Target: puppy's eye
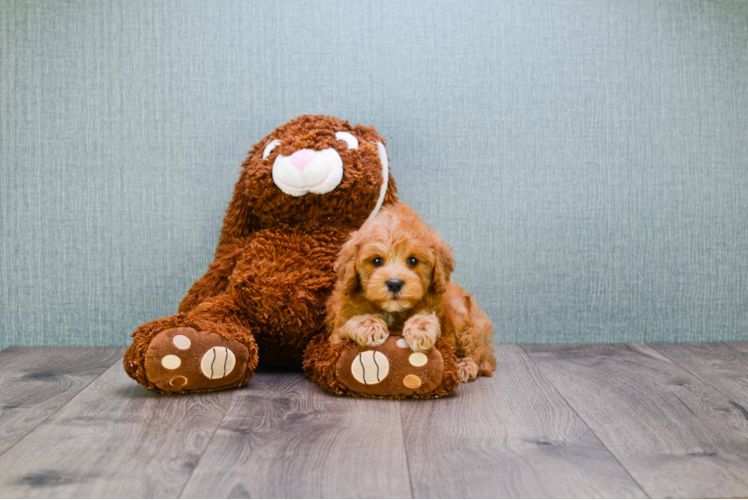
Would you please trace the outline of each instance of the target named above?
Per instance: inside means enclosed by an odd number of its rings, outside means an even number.
[[[343,141],[348,145],[348,149],[357,149],[359,144],[357,138],[351,134],[347,132],[337,132],[335,135],[338,140]]]
[[[270,154],[272,153],[275,148],[281,144],[281,140],[272,140],[265,148],[263,154],[263,159],[267,159]]]
[[[380,257],[378,257],[372,260],[372,264],[376,267],[378,267],[382,266],[384,262],[382,258]]]
[[[417,265],[419,261],[414,257],[409,257],[407,260],[407,264],[412,267],[416,266]]]

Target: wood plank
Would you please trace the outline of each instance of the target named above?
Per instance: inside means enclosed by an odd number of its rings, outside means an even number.
[[[0,457],[0,497],[137,497],[177,497],[190,475],[229,405],[231,399],[238,391],[185,395],[163,396],[148,391],[129,378],[120,364],[112,367],[53,415]]]
[[[418,401],[405,401],[402,407],[403,425],[414,497],[616,497],[645,497],[644,493],[559,394],[543,376],[519,346],[496,346],[497,370],[492,378],[484,378],[458,387],[455,397],[444,400]]]
[[[4,453],[119,360],[126,349],[119,347],[11,347],[0,352],[0,439],[0,456]]]
[[[748,497],[748,423],[742,411],[731,404],[729,399],[649,346],[633,345],[538,346],[524,347],[545,375],[649,495],[656,497]]]
[[[732,348],[741,352],[741,353],[748,354],[748,341],[743,341],[741,342],[726,342],[725,344],[730,346]]]
[[[397,401],[340,397],[324,392],[301,374],[259,373],[248,390],[238,393],[232,405],[184,490],[182,497],[308,497],[411,497]]]
[[[652,345],[650,346],[683,368],[701,379],[729,398],[732,405],[743,409],[748,419],[748,351],[743,352],[725,343],[694,343],[692,344],[664,344]]]

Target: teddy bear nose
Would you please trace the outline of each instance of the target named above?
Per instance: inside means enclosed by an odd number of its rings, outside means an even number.
[[[402,279],[394,278],[393,279],[389,279],[386,283],[387,287],[390,292],[395,293],[399,292],[402,289],[403,283]]]
[[[293,153],[290,157],[291,163],[300,170],[303,171],[306,166],[311,162],[314,157],[314,151],[307,149],[303,149]]]

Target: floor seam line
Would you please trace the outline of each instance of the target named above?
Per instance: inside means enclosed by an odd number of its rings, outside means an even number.
[[[237,391],[232,391],[231,394],[234,395],[226,406],[223,416],[216,426],[202,451],[196,463],[179,492],[174,498],[178,499],[182,497],[185,489],[203,459],[205,453],[214,439],[217,432],[221,427],[235,401],[235,395]]]
[[[654,498],[650,494],[624,465],[620,460],[604,442],[602,439],[587,422],[581,414],[577,410],[567,399],[550,379],[545,374],[542,369],[525,349],[524,345],[518,345],[518,346],[537,369],[539,373],[543,378],[563,400],[567,405],[580,419],[595,437],[598,441],[608,452],[632,480],[649,499]]]
[[[703,378],[698,374],[692,371],[675,360],[669,356],[652,345],[650,345],[653,349],[661,355],[666,358],[675,365],[685,371],[689,374],[693,376],[724,397],[729,401],[727,402],[733,402],[733,398],[723,392],[717,387],[712,384]],[[725,344],[729,349],[730,345]]]
[[[45,423],[54,415],[69,404],[76,398],[86,389],[92,384],[115,366],[120,361],[119,357],[108,367],[86,384],[75,394],[71,398],[61,405],[31,429],[22,436],[19,440],[14,443],[7,449],[0,454],[1,457],[14,448],[22,441],[42,425]]]
[[[408,475],[408,480],[410,492],[410,497],[415,500],[413,485],[412,480],[412,476],[410,468],[410,461],[405,436],[405,431],[403,422],[402,413],[404,405],[401,401],[398,401],[399,405],[398,412],[401,428],[401,434],[403,442],[403,447],[405,455],[406,463],[406,467]]]

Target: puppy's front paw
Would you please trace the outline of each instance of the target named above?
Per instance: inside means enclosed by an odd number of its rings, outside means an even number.
[[[461,382],[466,382],[474,380],[477,378],[479,371],[479,367],[475,361],[471,358],[466,357],[459,359],[456,364],[458,374],[460,378]]]
[[[387,324],[382,318],[372,315],[361,315],[350,318],[343,327],[344,336],[353,340],[361,347],[375,347],[383,344],[387,339],[389,335]]]
[[[428,351],[433,347],[440,334],[440,325],[439,320],[435,314],[420,313],[413,316],[406,321],[403,328],[403,335],[410,348],[414,351]]]

